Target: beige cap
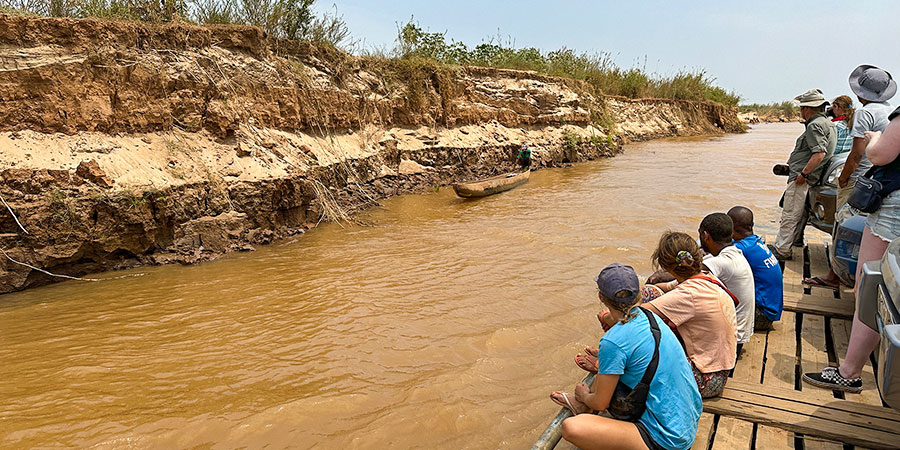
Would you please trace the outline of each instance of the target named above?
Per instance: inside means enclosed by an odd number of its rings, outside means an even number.
[[[793,101],[802,107],[817,107],[828,103],[823,93],[820,89],[812,89],[794,98]]]

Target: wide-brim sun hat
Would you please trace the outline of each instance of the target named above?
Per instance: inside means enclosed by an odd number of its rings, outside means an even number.
[[[896,94],[897,88],[897,84],[892,78],[891,73],[872,65],[864,65],[859,66],[850,73],[849,82],[851,89],[858,97],[871,102],[883,102],[889,100]]]
[[[802,94],[797,96],[793,100],[798,106],[805,107],[818,107],[824,104],[829,104],[823,93],[820,89],[812,89]]]

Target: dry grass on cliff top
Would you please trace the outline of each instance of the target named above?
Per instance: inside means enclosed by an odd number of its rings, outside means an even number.
[[[398,29],[397,46],[390,51],[366,55],[371,57],[398,60],[412,60],[411,66],[423,66],[422,59],[449,66],[467,65],[533,71],[548,75],[582,80],[603,94],[635,98],[657,98],[713,102],[736,107],[741,97],[716,85],[714,79],[701,69],[691,71],[683,70],[669,76],[648,73],[644,67],[620,68],[613,62],[609,53],[577,53],[567,48],[547,52],[534,48],[517,48],[499,38],[491,39],[470,49],[463,43],[446,37],[446,33],[428,32],[411,20]],[[350,40],[350,32],[342,17],[335,11],[317,16],[312,9],[317,0],[0,0],[0,14],[63,17],[90,17],[115,20],[128,20],[158,23],[180,21],[203,25],[236,24],[257,26],[273,37],[313,42],[339,48]]]
[[[661,98],[698,101],[709,101],[736,107],[741,98],[738,94],[715,85],[715,80],[703,70],[687,71],[683,70],[670,77],[647,73],[645,69],[636,67],[628,69],[620,68],[613,62],[609,53],[577,53],[565,47],[558,50],[547,52],[534,48],[515,48],[499,39],[494,39],[470,49],[463,43],[451,39],[448,44],[445,33],[428,32],[415,23],[411,21],[399,28],[397,40],[398,45],[391,56],[402,58],[425,58],[452,65],[469,65],[521,70],[530,70],[548,75],[575,79],[584,81],[605,94],[634,98]]]
[[[337,11],[316,15],[314,11],[315,0],[0,0],[0,14],[45,17],[90,18],[158,23],[183,22],[204,25],[248,25],[260,28],[272,37],[321,43],[337,47],[346,42],[350,36],[349,28]]]

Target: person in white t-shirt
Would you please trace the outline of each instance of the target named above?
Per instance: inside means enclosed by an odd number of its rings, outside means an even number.
[[[850,75],[849,82],[851,90],[855,93],[862,106],[854,115],[850,135],[853,139],[850,153],[838,178],[839,191],[851,189],[858,178],[871,168],[872,164],[866,156],[866,147],[869,142],[865,135],[866,132],[883,132],[889,123],[888,117],[894,109],[888,102],[895,94],[897,89],[896,84],[890,73],[877,67],[869,65],[860,65]]]
[[[739,301],[736,307],[737,335],[737,353],[739,357],[742,345],[750,340],[754,330],[755,308],[755,287],[752,269],[740,249],[734,246],[732,241],[733,221],[726,213],[714,213],[706,216],[700,224],[699,231],[701,246],[707,254],[703,260],[703,265],[707,267],[711,273],[724,283],[727,288]]]

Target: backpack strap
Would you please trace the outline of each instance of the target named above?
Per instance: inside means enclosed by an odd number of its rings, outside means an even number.
[[[655,344],[654,354],[644,373],[640,383],[649,386],[657,370],[659,359],[659,349],[661,336],[661,332],[658,324],[652,313],[648,310],[640,306],[641,311],[645,314],[648,320],[652,335],[653,335]]]
[[[724,290],[732,299],[736,307],[740,303],[737,297],[727,289],[727,287],[719,281],[711,277],[701,274],[692,277],[689,279],[701,279],[712,283],[718,286]]]

